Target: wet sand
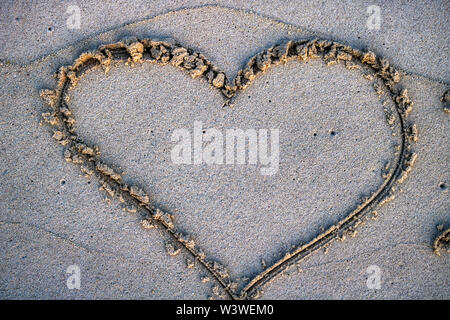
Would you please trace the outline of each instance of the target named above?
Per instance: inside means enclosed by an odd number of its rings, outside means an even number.
[[[448,57],[430,54],[440,43],[418,52],[429,62],[424,70],[412,68],[410,59],[391,54],[378,45],[379,34],[361,41],[351,31],[340,35],[324,33],[320,28],[303,28],[280,22],[287,21],[281,6],[278,21],[264,17],[265,8],[261,5],[261,15],[217,7],[177,11],[106,32],[75,43],[54,31],[53,46],[26,48],[20,36],[15,47],[21,54],[11,54],[10,42],[2,53],[2,156],[4,160],[1,211],[3,265],[1,295],[5,298],[124,298],[175,299],[222,297],[224,282],[237,297],[250,280],[290,253],[300,258],[303,246],[333,227],[372,198],[391,176],[396,183],[367,212],[368,220],[345,233],[335,232],[335,241],[301,260],[292,259],[289,267],[254,292],[265,299],[448,298],[448,255],[432,253],[438,225],[448,226],[448,117],[441,98],[448,88],[444,63],[437,73],[434,62]],[[241,88],[230,103],[223,106],[232,91],[217,79],[218,71],[208,78],[207,70],[184,72],[160,63],[142,63],[138,43],[127,39],[125,46],[129,59],[105,69],[107,62],[79,79],[72,75],[71,114],[59,120],[77,119],[73,128],[85,145],[66,143],[67,133],[42,124],[42,112],[51,112],[43,117],[52,122],[52,108],[43,102],[52,102],[52,92],[44,90],[44,100],[39,96],[43,89],[57,89],[57,80],[51,77],[62,65],[72,65],[81,53],[131,36],[152,39],[169,37],[203,55],[203,65],[212,64],[224,72],[232,85],[250,58],[278,43],[285,44],[290,40],[321,38],[348,45],[362,53],[358,62],[372,61],[371,49],[378,59],[385,58],[403,75],[394,92],[375,86],[364,68],[355,69],[337,51],[334,64],[330,59],[299,59],[296,49],[295,57],[254,75],[249,86]],[[261,176],[259,165],[176,165],[170,162],[171,132],[179,128],[192,128],[195,121],[202,121],[205,128],[280,128],[280,167],[274,176]],[[77,264],[81,271],[81,290],[68,290],[66,268]],[[102,163],[109,166],[77,166],[68,148],[73,146],[88,163],[98,155],[94,146],[98,146]],[[381,289],[367,288],[368,267],[374,265],[381,269]],[[404,129],[399,119],[389,119],[398,108],[407,115]],[[412,44],[401,40],[396,45],[403,50]],[[195,243],[196,253],[189,252],[191,238]],[[110,169],[123,173],[120,180]],[[381,206],[383,200],[392,196],[392,201]],[[400,150],[404,137],[408,148]],[[404,162],[398,160],[404,150]]]

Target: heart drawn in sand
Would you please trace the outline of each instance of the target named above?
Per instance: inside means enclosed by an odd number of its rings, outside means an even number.
[[[406,92],[399,87],[400,73],[396,70],[384,59],[380,59],[372,52],[363,52],[348,46],[326,40],[305,40],[291,41],[271,47],[252,57],[244,68],[240,70],[233,81],[229,81],[225,73],[217,68],[204,56],[171,40],[165,41],[132,38],[120,42],[103,46],[96,51],[84,53],[70,66],[59,69],[57,87],[52,90],[48,89],[41,91],[41,97],[51,107],[51,111],[43,114],[44,121],[54,128],[53,138],[65,148],[65,159],[79,166],[84,174],[97,176],[104,191],[120,200],[134,206],[142,216],[141,224],[144,228],[157,227],[166,231],[168,235],[197,260],[220,284],[227,295],[233,299],[256,298],[259,288],[294,263],[329,244],[333,240],[352,232],[377,206],[393,199],[397,186],[405,180],[415,161],[416,155],[411,149],[411,144],[417,140],[417,130],[415,125],[407,122],[407,117],[413,105]],[[322,59],[328,64],[343,62],[348,70],[363,68],[366,72],[365,77],[373,81],[377,91],[388,93],[395,106],[394,110],[385,110],[388,123],[401,132],[401,143],[397,148],[394,155],[395,161],[385,168],[384,181],[375,192],[366,198],[340,221],[317,235],[314,239],[287,252],[284,257],[267,267],[252,279],[239,291],[225,268],[216,262],[210,261],[202,249],[188,236],[178,230],[171,214],[154,207],[145,191],[135,186],[124,183],[120,174],[102,160],[97,147],[87,145],[76,133],[74,127],[75,121],[70,106],[69,89],[73,89],[84,74],[95,68],[102,68],[107,71],[117,65],[130,65],[147,62],[163,65],[172,65],[188,73],[194,78],[204,78],[213,88],[220,90],[225,99],[224,107],[228,105],[235,95],[244,90],[254,81],[257,76],[273,66],[283,64],[292,59],[303,61],[310,59]]]

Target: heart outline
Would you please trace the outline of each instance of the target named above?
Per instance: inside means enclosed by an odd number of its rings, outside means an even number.
[[[164,230],[208,270],[232,299],[254,298],[260,287],[284,271],[291,263],[297,263],[318,250],[328,245],[334,240],[357,227],[374,208],[393,199],[396,186],[405,180],[415,162],[417,155],[411,151],[411,144],[417,141],[417,130],[414,124],[406,121],[413,104],[406,91],[399,88],[400,74],[385,59],[381,59],[372,52],[362,52],[349,46],[326,40],[315,39],[291,41],[273,46],[251,57],[245,67],[240,70],[233,81],[228,81],[226,73],[217,68],[201,54],[183,46],[172,40],[164,41],[160,40],[129,38],[129,39],[100,47],[97,51],[83,53],[71,66],[61,67],[58,74],[58,83],[55,89],[41,90],[41,97],[51,108],[52,112],[43,114],[44,121],[56,129],[52,137],[65,147],[65,160],[78,164],[84,173],[97,176],[104,190],[112,196],[117,196],[122,201],[132,203],[142,211],[143,221],[150,221]],[[344,61],[346,65],[352,66],[354,62],[371,70],[373,78],[380,79],[394,103],[397,116],[391,114],[394,123],[398,123],[401,133],[401,142],[398,152],[394,153],[396,159],[395,166],[391,166],[379,188],[337,223],[321,233],[304,245],[300,245],[250,280],[238,293],[233,289],[231,280],[216,268],[214,264],[207,260],[202,250],[194,247],[188,238],[176,231],[171,215],[163,212],[150,204],[148,195],[142,189],[124,184],[119,174],[101,160],[98,148],[86,145],[77,135],[74,130],[75,120],[69,107],[70,99],[69,90],[74,88],[83,75],[98,67],[102,67],[107,73],[113,63],[132,65],[138,63],[149,62],[163,65],[170,64],[188,72],[194,78],[205,78],[212,87],[221,91],[225,99],[224,106],[229,105],[237,93],[246,89],[256,78],[258,74],[264,72],[270,67],[286,63],[288,60],[297,59],[304,61],[313,58],[321,58],[328,64]]]

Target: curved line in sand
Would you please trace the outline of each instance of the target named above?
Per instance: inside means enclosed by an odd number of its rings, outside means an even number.
[[[416,128],[405,121],[412,106],[406,91],[398,89],[399,73],[384,59],[377,58],[373,52],[362,52],[348,46],[326,40],[298,40],[276,45],[254,56],[232,81],[228,81],[224,72],[218,69],[204,56],[178,44],[148,39],[129,39],[124,42],[120,42],[100,47],[98,51],[84,53],[69,67],[61,67],[59,74],[59,82],[56,90],[45,90],[40,94],[51,107],[54,112],[44,116],[48,123],[58,129],[53,137],[66,148],[66,160],[79,164],[82,171],[99,177],[105,191],[135,205],[141,212],[145,221],[150,221],[166,231],[177,242],[190,253],[208,270],[232,299],[254,298],[260,287],[284,271],[292,263],[297,262],[354,229],[378,205],[392,200],[395,187],[404,181],[412,167],[417,156],[410,151],[411,142],[417,141]],[[82,76],[94,68],[101,67],[106,71],[116,63],[134,64],[144,62],[163,64],[171,64],[187,72],[193,77],[204,78],[215,88],[220,90],[228,102],[237,92],[244,90],[255,80],[258,75],[272,66],[282,64],[292,59],[307,60],[313,58],[322,58],[329,64],[343,61],[350,69],[357,65],[370,69],[373,78],[380,80],[395,104],[402,141],[395,155],[396,161],[394,168],[390,168],[383,185],[339,222],[320,234],[306,245],[301,245],[255,277],[239,292],[233,289],[233,283],[221,267],[206,259],[205,253],[183,234],[177,232],[170,214],[164,213],[150,204],[148,195],[137,187],[124,184],[120,175],[100,160],[98,149],[93,146],[87,146],[74,131],[74,119],[69,107],[68,89],[75,87]]]

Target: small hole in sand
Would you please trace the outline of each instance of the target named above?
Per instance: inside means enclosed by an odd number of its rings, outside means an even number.
[[[447,188],[446,184],[445,183],[441,183],[439,186],[441,190],[446,190]]]
[[[336,134],[336,132],[335,131],[331,131],[330,134],[331,136],[335,136]]]
[[[60,179],[60,184],[63,185],[65,185],[66,182],[63,178],[61,181]]]

